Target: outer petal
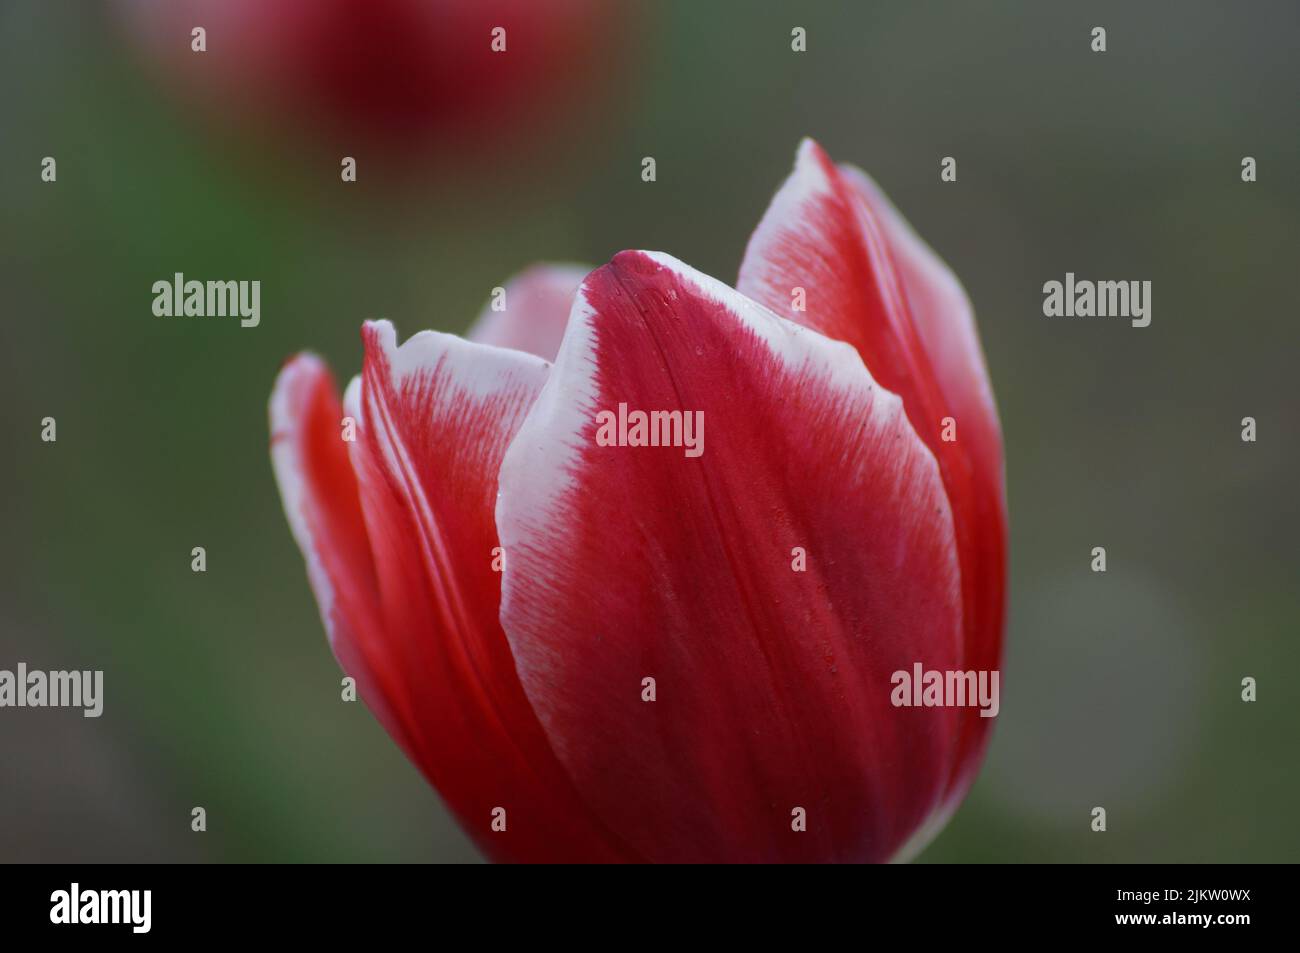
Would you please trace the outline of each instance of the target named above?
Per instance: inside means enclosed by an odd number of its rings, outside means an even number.
[[[405,726],[392,710],[364,646],[382,633],[382,620],[378,613],[378,583],[371,558],[357,484],[341,434],[343,413],[332,376],[316,356],[302,353],[286,362],[277,379],[270,403],[271,455],[289,525],[307,563],[308,575],[333,649],[343,669],[357,679],[359,691],[386,729],[404,748],[410,748]]]
[[[501,615],[525,689],[566,767],[593,808],[643,855],[656,861],[877,860],[889,858],[940,801],[958,725],[951,709],[894,708],[890,674],[920,661],[928,668],[952,668],[960,655],[959,579],[950,512],[934,460],[907,422],[897,398],[874,383],[854,350],[791,324],[667,256],[626,251],[584,281],[556,366],[503,462],[497,520],[508,557]],[[681,447],[597,446],[595,413],[624,403],[632,410],[703,411],[704,453],[692,459]],[[807,811],[807,832],[791,830],[795,807]],[[643,701],[643,678],[656,678],[656,701]],[[807,571],[793,571],[796,547],[807,552]]]
[[[524,694],[498,620],[500,575],[494,571],[496,474],[506,447],[546,376],[546,365],[540,359],[431,332],[420,333],[398,349],[392,326],[382,321],[365,327],[366,367],[345,398],[343,411],[357,421],[357,441],[342,442],[336,406],[305,419],[290,405],[285,415],[291,432],[309,433],[312,445],[346,447],[355,479],[349,494],[332,495],[337,486],[313,476],[321,458],[289,453],[278,468],[289,514],[347,507],[349,535],[309,536],[304,547],[309,563],[323,564],[327,586],[337,591],[347,585],[351,568],[365,566],[368,598],[335,634],[336,653],[349,674],[360,659],[370,676],[358,686],[397,740],[440,792],[465,828],[491,857],[516,860],[611,860],[624,856],[608,834],[593,823],[558,763]],[[506,831],[492,831],[493,810],[506,808]],[[331,471],[340,469],[337,450],[327,453]],[[312,492],[295,492],[306,473]]]
[[[836,168],[817,144],[807,139],[800,146],[794,171],[778,192],[751,239],[741,269],[737,288],[784,315],[855,347],[880,384],[899,394],[916,432],[937,457],[953,512],[961,563],[965,644],[962,669],[993,670],[1000,666],[1006,583],[1006,525],[1001,435],[969,302],[954,276],[912,230],[874,184],[856,169]],[[958,760],[954,766],[948,807],[952,808],[969,787],[992,722],[971,711],[966,714]],[[805,288],[807,312],[791,311],[792,288]],[[943,441],[943,419],[956,420],[956,441]]]
[[[490,304],[484,309],[468,333],[470,340],[523,351],[553,362],[560,345],[576,291],[585,275],[591,270],[589,266],[538,264],[513,277],[504,287],[505,310],[495,311]]]

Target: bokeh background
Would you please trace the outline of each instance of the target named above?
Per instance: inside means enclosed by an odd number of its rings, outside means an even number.
[[[1011,522],[1011,602],[1002,708],[988,759],[971,796],[921,861],[1276,861],[1300,859],[1298,443],[1296,258],[1300,247],[1300,9],[1293,3],[596,3],[560,34],[582,42],[548,46],[546,18],[508,33],[531,3],[494,8],[521,58],[531,35],[545,52],[499,89],[473,56],[433,74],[440,96],[397,106],[381,100],[410,83],[411,57],[448,58],[485,37],[441,29],[370,34],[327,71],[333,85],[282,90],[255,60],[258,37],[198,0],[192,24],[162,2],[72,3],[8,0],[0,8],[0,351],[5,357],[0,479],[0,667],[104,669],[106,713],[0,709],[0,860],[457,861],[478,855],[363,705],[340,702],[339,680],[267,462],[266,402],[279,362],[302,347],[323,353],[344,379],[359,370],[361,320],[387,316],[404,336],[425,327],[462,331],[506,277],[539,259],[601,263],[623,248],[660,249],[732,282],[747,238],[806,134],[870,172],[964,281],[975,306],[1005,429]],[[151,284],[178,271],[194,277],[262,280],[262,323],[153,317]],[[1044,318],[1041,285],[1064,276],[1153,281],[1153,324]],[[189,28],[210,15],[207,61],[189,52]],[[340,156],[358,158],[358,183],[339,182]],[[940,182],[940,158],[958,158],[958,182]],[[40,182],[40,159],[57,157],[58,183]],[[1110,571],[1090,572],[1090,550],[1105,545]],[[191,573],[190,549],[206,546],[207,574]],[[1088,812],[1107,807],[1109,831],[1093,834]],[[1258,678],[1259,701],[1240,701],[1241,678]],[[38,439],[43,416],[57,418],[57,444]],[[1258,442],[1240,441],[1241,417],[1258,419]],[[207,808],[208,832],[190,832],[193,805]],[[658,182],[640,181],[642,156],[657,158]],[[1241,182],[1240,160],[1258,159],[1258,183]],[[807,28],[808,52],[790,51],[792,27]],[[1090,51],[1090,29],[1107,29],[1107,53]]]

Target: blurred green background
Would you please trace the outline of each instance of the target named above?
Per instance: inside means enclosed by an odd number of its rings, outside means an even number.
[[[267,462],[266,402],[279,362],[302,347],[322,352],[344,380],[360,369],[359,323],[389,317],[404,336],[426,327],[463,331],[501,281],[536,260],[603,262],[624,247],[664,250],[730,283],[752,229],[806,134],[871,173],[962,279],[975,304],[1006,436],[1011,529],[1011,595],[1002,712],[978,785],[922,861],[1275,861],[1300,859],[1298,669],[1297,253],[1300,249],[1300,13],[1295,3],[650,3],[605,42],[619,68],[585,78],[593,94],[527,137],[508,135],[473,160],[444,152],[390,163],[355,143],[359,182],[339,183],[339,150],[293,136],[246,132],[185,97],[122,27],[120,6],[26,1],[0,6],[0,269],[5,390],[0,665],[105,670],[105,715],[96,721],[69,710],[0,710],[0,860],[428,861],[477,859],[476,852],[365,708],[339,701],[339,678]],[[1153,281],[1153,324],[1043,318],[1041,285],[1064,276]],[[151,284],[173,274],[262,281],[262,323],[153,317]],[[958,182],[939,181],[940,158],[958,158]],[[58,183],[39,181],[44,155],[58,157]],[[42,417],[57,417],[58,443],[39,441]],[[208,832],[190,832],[191,806],[207,808]],[[1258,443],[1240,441],[1241,417],[1258,419]],[[1088,812],[1106,806],[1109,831],[1093,834]],[[791,27],[807,28],[808,52],[790,52]],[[657,158],[658,182],[640,181],[641,156]],[[207,574],[190,572],[190,549],[207,548]],[[1090,572],[1090,550],[1107,548],[1109,572]],[[1240,680],[1258,678],[1259,701],[1240,701]],[[1240,160],[1258,159],[1258,183],[1240,181]],[[1090,29],[1107,28],[1108,52],[1090,51]]]

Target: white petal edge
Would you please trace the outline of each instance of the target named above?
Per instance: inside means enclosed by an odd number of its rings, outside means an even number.
[[[972,368],[976,370],[977,390],[988,413],[994,420],[998,419],[984,353],[978,336],[972,303],[954,272],[916,231],[879,186],[866,172],[851,164],[843,164],[838,167],[842,175],[865,195],[873,213],[882,218],[887,239],[894,248],[900,268],[913,267],[943,303],[943,327],[935,326],[919,313],[914,313],[926,347],[939,365],[935,370],[942,386],[955,373],[969,373]],[[906,292],[912,297],[915,293],[904,273],[903,280]]]
[[[776,299],[789,294],[788,282],[775,282],[768,264],[772,258],[770,251],[776,235],[784,228],[796,231],[808,231],[808,242],[814,245],[820,241],[816,230],[799,209],[815,197],[833,195],[833,187],[813,154],[818,147],[812,139],[804,137],[799,144],[793,169],[774,196],[750,237],[743,256],[737,283],[738,288],[761,286]]]
[[[306,491],[305,482],[300,469],[296,441],[296,432],[303,422],[293,413],[292,390],[330,372],[323,361],[315,354],[303,353],[292,358],[278,375],[269,403],[269,418],[272,465],[286,517],[295,540],[305,559],[309,582],[315,595],[328,640],[333,646],[335,635],[333,617],[335,590],[318,554],[317,546],[303,513],[303,504]]]

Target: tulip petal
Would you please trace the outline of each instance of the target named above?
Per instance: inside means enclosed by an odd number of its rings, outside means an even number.
[[[855,350],[779,318],[734,291],[664,255],[626,251],[583,281],[557,362],[503,462],[496,519],[508,556],[501,615],[524,687],[563,764],[595,812],[645,858],[669,861],[881,860],[889,858],[940,804],[958,724],[952,709],[893,707],[892,672],[953,668],[960,655],[960,582],[950,510],[934,459],[908,423],[898,398],[874,382]],[[683,446],[598,446],[596,413],[623,403],[631,410],[701,412],[706,424],[702,455],[689,456]],[[796,807],[805,809],[807,830],[798,831]],[[655,701],[645,699],[646,678],[654,678]]]
[[[417,334],[398,348],[392,325],[382,321],[364,326],[365,366],[344,397],[343,411],[357,422],[355,442],[342,443],[336,419],[298,421],[299,429],[319,428],[314,441],[345,447],[355,481],[348,507],[350,535],[345,539],[316,539],[308,553],[368,566],[369,602],[362,614],[366,622],[336,631],[334,645],[341,663],[351,675],[359,658],[371,677],[357,687],[391,733],[439,792],[465,829],[488,855],[498,860],[553,861],[622,859],[616,840],[592,821],[560,766],[522,690],[499,620],[500,573],[492,568],[497,544],[493,515],[500,458],[546,376],[546,363],[535,357],[431,332]],[[310,494],[296,493],[281,479],[288,507]],[[322,483],[315,506],[333,505]],[[354,555],[332,552],[336,544]]]
[[[309,580],[319,606],[330,644],[343,669],[356,679],[359,693],[389,732],[403,747],[410,746],[403,723],[393,712],[363,646],[381,630],[378,608],[378,583],[371,558],[356,479],[342,435],[344,415],[332,376],[319,357],[302,353],[284,363],[269,401],[272,462],[289,525],[307,564]]]
[[[575,294],[583,278],[591,270],[587,265],[534,265],[504,284],[503,308],[495,311],[494,302],[485,307],[467,335],[472,341],[523,351],[553,362],[559,348]]]
[[[1006,524],[1001,434],[970,304],[956,277],[916,235],[879,189],[860,170],[836,166],[815,142],[806,139],[800,147],[793,172],[774,198],[749,243],[736,287],[784,316],[856,347],[877,381],[901,397],[913,426],[937,459],[952,508],[961,561],[965,641],[964,670],[989,671],[999,669],[1005,608]],[[950,801],[956,802],[968,789],[992,723],[972,711],[966,718],[957,762],[949,785]],[[804,288],[806,311],[792,310],[792,289]],[[955,421],[955,439],[944,440],[944,418]]]

